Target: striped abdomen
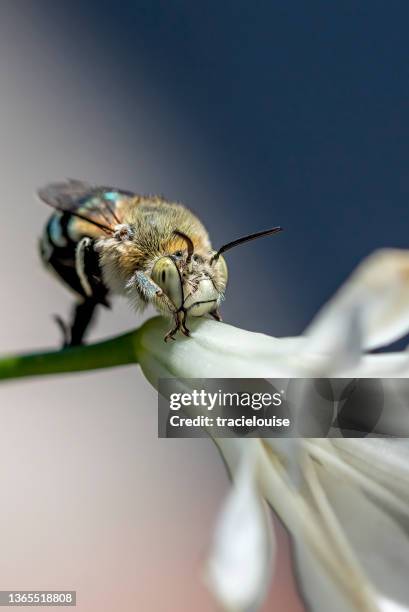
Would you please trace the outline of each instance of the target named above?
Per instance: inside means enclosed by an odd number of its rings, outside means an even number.
[[[90,239],[86,249],[79,252],[78,248],[79,240],[85,236],[77,235],[75,231],[76,219],[68,212],[56,212],[49,219],[45,227],[43,235],[40,241],[40,254],[45,265],[57,274],[63,283],[76,293],[79,298],[91,299],[98,303],[106,304],[105,298],[108,292],[101,279],[101,274],[98,257],[93,248],[93,240]]]

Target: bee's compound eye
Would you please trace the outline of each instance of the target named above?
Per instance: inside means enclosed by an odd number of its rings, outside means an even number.
[[[183,303],[183,294],[180,273],[175,263],[171,257],[161,257],[155,264],[152,270],[151,276],[153,281],[164,291],[177,309],[181,307]]]
[[[219,256],[219,257],[215,265],[215,267],[219,275],[220,280],[223,286],[226,287],[228,279],[228,271],[226,262],[223,256]]]

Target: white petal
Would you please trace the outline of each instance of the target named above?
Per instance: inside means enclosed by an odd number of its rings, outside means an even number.
[[[255,444],[248,444],[237,473],[233,487],[226,501],[216,527],[212,551],[207,568],[207,580],[211,588],[224,609],[230,611],[247,611],[256,609],[265,596],[272,572],[273,538],[266,513],[266,507],[259,495],[256,487],[255,476],[257,454]]]
[[[320,374],[349,376],[388,376],[393,377],[409,375],[409,354],[372,355],[362,359],[362,351],[393,342],[409,331],[409,251],[387,250],[377,252],[364,261],[335,295],[321,310],[307,330],[305,337],[279,339],[247,331],[207,319],[189,319],[188,324],[192,332],[192,338],[178,337],[176,341],[165,344],[163,340],[170,323],[161,317],[146,322],[138,335],[137,353],[143,370],[156,387],[158,376],[171,376],[188,378],[247,377],[280,378]]]
[[[394,601],[386,598],[381,597],[378,601],[378,605],[380,609],[380,612],[407,612],[409,611],[409,607],[405,605],[405,606],[398,604]]]
[[[342,366],[345,362],[353,364],[362,349],[371,349],[389,344],[403,336],[409,332],[409,251],[389,249],[375,252],[361,263],[356,270],[330,301],[323,307],[306,332],[312,343],[311,350],[319,350],[333,355],[337,364]]]
[[[396,601],[403,605],[409,602],[409,537],[391,517],[376,504],[365,496],[361,490],[344,479],[335,477],[323,468],[318,467],[317,472],[320,483],[324,490],[330,505],[361,566],[379,593]]]
[[[307,448],[318,461],[307,460],[313,473],[306,477],[310,487],[311,498],[306,490],[304,496],[313,511],[312,520],[320,526],[323,549],[333,555],[333,561],[322,562],[319,549],[314,551],[314,540],[310,540],[306,528],[303,532],[292,527],[298,564],[297,574],[301,582],[301,589],[313,612],[325,612],[329,609],[344,612],[378,610],[406,610],[409,602],[409,539],[407,530],[403,528],[404,522],[398,521],[398,514],[393,514],[378,504],[379,491],[376,482],[368,479],[368,484],[363,483],[367,477],[363,473],[359,478],[349,472],[347,465],[342,470],[342,461],[335,456],[335,464],[328,460],[331,456],[314,452],[315,444],[320,449],[331,452],[330,441],[306,441]],[[389,509],[394,507],[397,498],[385,496],[384,500]],[[330,565],[334,561],[338,566],[338,572],[330,571]],[[402,504],[400,509],[408,514],[407,506]],[[397,460],[394,452],[389,467]],[[373,440],[369,446],[376,446],[377,440]],[[348,440],[340,440],[336,443],[353,442]]]
[[[304,458],[305,485],[302,490],[299,486],[294,487],[291,481],[283,472],[283,467],[279,459],[274,461],[274,457],[267,457],[263,472],[263,493],[276,510],[292,536],[297,562],[297,576],[300,582],[301,591],[313,612],[325,612],[329,610],[339,612],[378,612],[376,586],[368,580],[366,564],[362,563],[347,530],[344,525],[344,517],[338,517],[336,509],[332,503],[331,491],[327,491],[325,479],[327,473],[326,468],[312,462],[308,457]],[[331,473],[328,477],[335,487],[343,485],[349,486],[346,478],[341,478]],[[366,502],[364,496],[354,484],[350,487],[353,493],[357,491]],[[360,520],[364,521],[366,516],[361,516]],[[345,488],[341,491],[346,495]],[[321,471],[324,477],[321,481]]]
[[[246,331],[223,323],[205,319],[189,319],[188,325],[193,335],[189,338],[177,336],[176,341],[165,343],[163,339],[169,327],[169,322],[162,318],[154,318],[144,324],[138,335],[138,345],[137,349],[140,365],[151,382],[157,387],[156,379],[160,376],[187,378],[240,378],[245,377],[284,378],[289,377],[300,369],[296,360],[299,349],[305,342],[303,338],[273,338],[263,334]],[[157,370],[159,376],[155,376]]]
[[[337,450],[345,463],[349,464],[359,471],[369,480],[377,483],[388,491],[390,491],[406,504],[409,512],[409,441],[396,439],[334,439],[330,442]]]
[[[299,486],[301,478],[301,462],[302,464],[304,449],[298,438],[280,438],[266,438],[261,441],[267,448],[269,447],[283,466],[285,466],[287,476],[295,487]]]
[[[397,353],[382,353],[363,356],[357,364],[346,363],[341,366],[336,373],[337,376],[347,378],[407,378],[409,375],[409,353],[408,350]]]
[[[294,542],[295,559],[297,567],[296,572],[299,590],[301,595],[308,606],[308,612],[380,612],[375,608],[358,608],[345,591],[341,590],[338,585],[333,579],[330,573],[326,572],[324,567],[318,563],[316,558],[310,547],[301,538]]]

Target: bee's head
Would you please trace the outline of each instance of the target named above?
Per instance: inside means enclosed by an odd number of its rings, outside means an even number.
[[[190,239],[186,237],[187,249],[180,249],[166,256],[160,257],[155,263],[151,272],[152,279],[165,293],[177,311],[194,316],[201,316],[216,311],[223,298],[227,283],[228,275],[227,266],[222,256],[212,262],[215,252],[194,252]]]
[[[216,312],[218,307],[224,296],[228,278],[227,266],[222,253],[245,242],[281,231],[279,226],[271,229],[246,236],[224,245],[218,251],[202,252],[195,252],[192,240],[185,234],[179,231],[174,233],[185,242],[185,249],[181,249],[160,258],[155,262],[151,272],[152,279],[163,291],[175,307],[175,311],[194,316],[202,316],[208,313]]]

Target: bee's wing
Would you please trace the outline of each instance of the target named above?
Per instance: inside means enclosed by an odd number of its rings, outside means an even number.
[[[40,199],[57,210],[63,212],[67,212],[102,229],[106,232],[111,233],[116,225],[120,223],[116,211],[116,206],[117,202],[135,196],[132,192],[112,187],[100,186],[95,186],[85,182],[73,179],[63,182],[49,184],[38,190],[38,195]]]

